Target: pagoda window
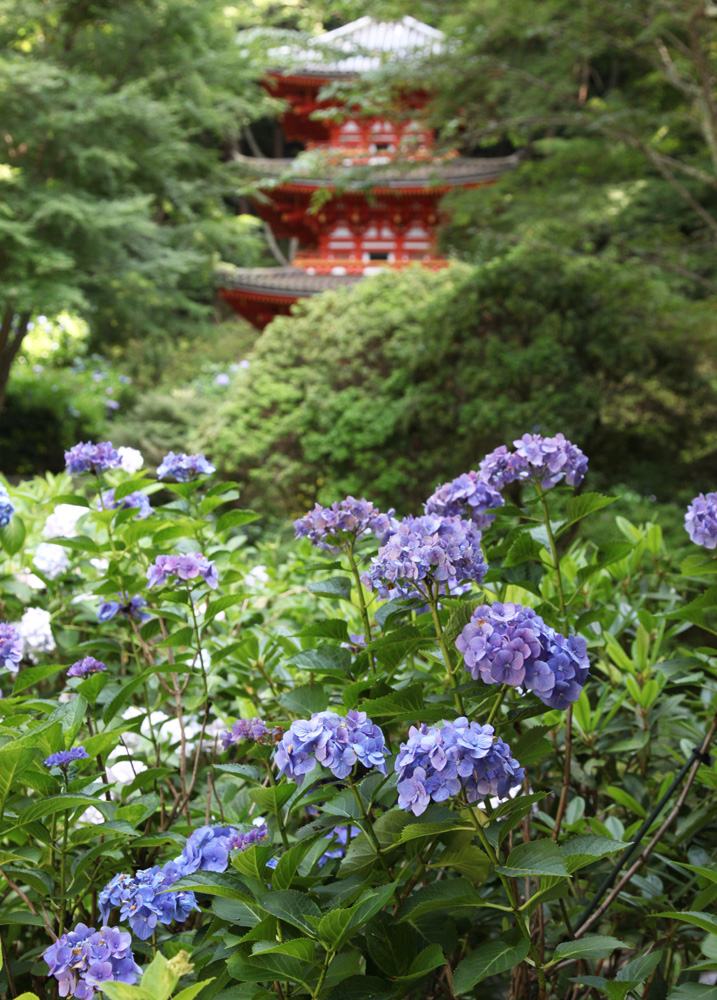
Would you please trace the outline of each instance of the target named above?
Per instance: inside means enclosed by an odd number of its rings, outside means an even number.
[[[368,259],[371,261],[388,261],[393,259],[394,255],[388,252],[370,252],[368,255]]]
[[[362,131],[360,125],[355,121],[350,119],[343,122],[338,130],[338,141],[339,145],[348,146],[362,146]]]
[[[391,151],[395,150],[398,136],[396,126],[389,122],[383,121],[375,121],[371,127],[370,134],[371,147],[372,151]]]

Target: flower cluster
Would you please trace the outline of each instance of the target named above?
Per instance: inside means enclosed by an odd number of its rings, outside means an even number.
[[[218,577],[215,565],[199,552],[183,555],[159,555],[147,571],[147,583],[149,587],[166,584],[168,578],[173,577],[181,581],[187,581],[200,576],[212,590],[218,587]]]
[[[456,648],[463,654],[466,668],[474,679],[481,678],[485,683],[521,686],[533,691],[541,701],[553,708],[564,710],[579,697],[588,675],[589,665],[585,639],[575,636],[565,637],[546,624],[533,610],[516,604],[495,602],[477,607],[456,641]]]
[[[322,507],[317,503],[312,511],[294,521],[295,538],[308,537],[314,546],[330,551],[338,551],[337,544],[345,539],[353,542],[368,532],[374,534],[382,544],[396,526],[393,508],[386,513],[381,513],[375,505],[364,498],[360,499],[349,496],[343,500],[334,502],[330,507]]]
[[[144,519],[150,516],[152,509],[148,496],[140,492],[133,492],[120,499],[116,500],[114,488],[110,488],[101,494],[101,498],[98,502],[98,508],[107,510],[114,509],[128,509],[137,508],[138,512],[136,516],[139,519]]]
[[[499,491],[507,484],[516,480],[532,478],[539,482],[543,488],[553,487],[564,478],[567,484],[574,487],[579,486],[587,471],[588,460],[581,449],[565,438],[561,432],[553,437],[546,437],[536,434],[526,434],[513,442],[516,451],[510,453],[505,446],[500,446],[484,458],[479,467],[481,478]]]
[[[43,957],[49,968],[49,974],[57,980],[59,996],[64,997],[74,997],[78,1000],[92,1000],[96,988],[101,989],[103,983],[111,981],[135,984],[141,972],[134,960],[131,948],[131,935],[117,928],[104,926],[98,931],[79,922],[73,931],[64,934],[45,950]]]
[[[4,527],[8,525],[14,513],[15,508],[13,502],[10,498],[8,491],[4,484],[0,483],[0,527]]]
[[[495,519],[495,515],[488,512],[491,510],[504,505],[504,500],[495,488],[483,480],[477,472],[470,471],[438,487],[425,503],[426,513],[441,516],[463,516],[472,521],[478,529],[485,530]]]
[[[18,672],[23,653],[23,641],[17,627],[7,622],[0,622],[0,667],[7,669],[14,673]]]
[[[357,826],[337,826],[330,833],[326,834],[325,839],[333,842],[335,846],[331,847],[318,859],[317,866],[320,868],[330,860],[340,859],[344,857],[350,840],[359,835],[361,831]]]
[[[142,453],[138,450],[134,448],[125,446],[120,446],[117,450],[120,460],[122,470],[128,473],[133,474],[139,471],[142,467],[144,463],[144,459]]]
[[[156,865],[148,869],[137,871],[134,876],[122,873],[115,876],[101,892],[98,897],[99,912],[103,921],[107,920],[112,910],[118,907],[120,920],[128,923],[132,933],[142,940],[146,940],[152,936],[158,923],[168,925],[174,920],[184,922],[193,910],[199,910],[194,893],[188,890],[166,891],[184,874],[175,862],[169,861],[162,868]]]
[[[399,806],[417,816],[423,813],[431,800],[441,802],[463,791],[466,803],[474,803],[489,795],[502,797],[522,781],[524,770],[512,756],[510,749],[500,738],[494,737],[493,726],[482,726],[461,716],[453,722],[445,721],[439,726],[410,727],[408,742],[402,743],[394,766],[398,776]]]
[[[108,621],[112,619],[119,613],[127,617],[143,622],[149,619],[150,615],[142,610],[146,605],[145,599],[140,595],[135,595],[128,601],[125,595],[119,595],[122,599],[119,601],[110,601],[102,602],[98,609],[98,621]]]
[[[118,468],[121,464],[121,457],[110,442],[102,442],[95,445],[90,442],[84,443],[80,442],[65,452],[66,471],[71,475],[79,475],[87,472],[98,473],[104,470]]]
[[[380,549],[363,578],[364,584],[371,589],[377,589],[380,596],[385,599],[391,591],[397,590],[405,597],[417,592],[426,597],[425,588],[433,582],[439,585],[440,592],[448,593],[467,581],[481,581],[487,570],[481,547],[481,533],[474,524],[457,516],[447,517],[427,514],[420,517],[406,517],[398,523],[397,529]]]
[[[49,580],[54,580],[67,570],[71,564],[68,554],[63,546],[47,542],[43,542],[38,545],[32,561],[35,568]]]
[[[255,717],[251,719],[240,719],[236,721],[230,730],[225,730],[221,735],[224,752],[232,746],[243,739],[247,739],[257,742],[265,742],[264,737],[281,732],[276,728],[269,728],[261,718]]]
[[[89,758],[89,754],[84,747],[80,746],[66,750],[59,751],[52,754],[44,760],[44,764],[49,768],[57,766],[65,771],[69,765],[75,761]]]
[[[207,825],[200,828],[190,835],[182,852],[174,861],[182,876],[192,874],[199,870],[204,870],[216,872],[225,872],[229,862],[229,840],[239,832],[231,827],[212,827]]]
[[[51,612],[38,607],[28,607],[24,611],[17,628],[24,645],[24,652],[34,663],[37,658],[35,654],[48,652],[52,652],[57,648],[51,628]]]
[[[268,835],[266,824],[262,824],[247,832],[234,830],[227,840],[227,847],[229,851],[236,850],[243,851],[262,840],[266,839]]]
[[[103,672],[107,670],[105,664],[91,656],[87,656],[81,660],[74,662],[67,671],[66,677],[77,677],[84,678],[99,672]]]
[[[692,542],[708,549],[715,549],[717,545],[717,493],[712,492],[705,495],[701,493],[693,499],[687,509],[684,520],[685,527]]]
[[[170,451],[164,458],[157,469],[157,475],[160,480],[172,477],[178,482],[187,482],[196,478],[201,475],[209,475],[215,471],[215,467],[207,460],[203,454],[189,455],[182,453],[176,455]]]
[[[42,531],[43,538],[74,537],[77,533],[77,522],[87,511],[83,507],[73,504],[63,504],[56,505],[53,511],[46,519]]]
[[[285,774],[299,785],[303,782],[304,775],[314,769],[316,762],[332,771],[336,778],[348,777],[357,761],[367,768],[376,767],[381,773],[386,774],[385,757],[388,753],[383,734],[378,726],[374,725],[365,713],[350,710],[345,719],[331,711],[314,713],[310,720],[298,720],[292,723],[275,749],[274,758],[280,774]]]

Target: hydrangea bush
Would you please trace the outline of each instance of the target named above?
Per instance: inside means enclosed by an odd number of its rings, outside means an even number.
[[[0,993],[120,1000],[351,1000],[452,997],[577,1000],[593,995],[679,1000],[708,996],[717,975],[716,769],[710,752],[717,725],[717,684],[712,637],[717,634],[717,493],[700,494],[686,510],[684,552],[666,552],[659,526],[616,519],[614,540],[600,549],[579,540],[580,521],[608,507],[611,499],[582,490],[589,460],[564,436],[525,435],[434,490],[421,509],[402,517],[350,496],[296,517],[293,540],[245,528],[259,515],[240,508],[235,484],[212,480],[213,466],[203,455],[169,454],[155,471],[107,442],[78,444],[67,452],[67,474],[0,489],[0,690]]]

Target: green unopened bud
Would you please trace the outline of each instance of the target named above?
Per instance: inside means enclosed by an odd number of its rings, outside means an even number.
[[[192,972],[194,968],[193,964],[189,960],[189,954],[182,949],[172,958],[167,963],[167,970],[174,976],[178,978]]]

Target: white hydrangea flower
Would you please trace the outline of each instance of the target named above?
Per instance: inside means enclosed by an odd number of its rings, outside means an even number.
[[[94,806],[89,806],[79,817],[79,822],[94,825],[101,825],[105,823],[106,819],[100,811]]]
[[[62,503],[56,506],[53,511],[46,519],[42,532],[43,538],[63,537],[70,538],[77,536],[77,521],[86,513],[86,509],[80,506]]]
[[[38,546],[32,561],[35,567],[49,579],[54,580],[70,567],[70,559],[67,552],[63,546],[42,541]]]
[[[121,446],[116,448],[121,460],[121,468],[128,473],[133,474],[139,471],[142,467],[144,463],[144,459],[142,453],[138,450],[131,447]]]
[[[251,569],[247,574],[245,578],[245,585],[251,587],[256,586],[260,586],[268,582],[270,578],[267,569],[266,565],[260,564]]]
[[[30,572],[21,572],[15,575],[17,580],[34,590],[44,590],[46,586],[45,582],[34,573]]]
[[[50,612],[38,607],[27,607],[17,627],[24,644],[25,655],[34,662],[36,662],[36,654],[53,652],[56,647],[50,624],[51,618]]]
[[[147,769],[147,765],[141,761],[134,759],[125,747],[121,745],[116,747],[108,754],[106,762],[106,774],[109,781],[113,783],[128,784],[132,782],[137,775]],[[126,758],[118,761],[118,757]]]
[[[104,573],[107,569],[109,565],[109,560],[102,558],[90,558],[90,564],[101,573]]]

